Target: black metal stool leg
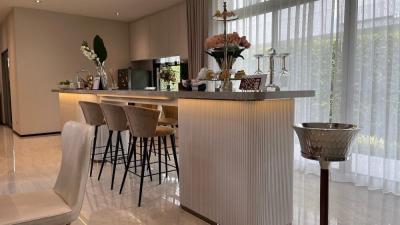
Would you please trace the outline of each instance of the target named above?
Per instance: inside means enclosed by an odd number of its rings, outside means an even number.
[[[167,157],[168,155],[168,160],[171,160],[169,152],[168,151]],[[173,124],[172,126],[171,124],[172,128],[174,128]],[[166,144],[167,146],[167,141],[165,142]]]
[[[114,161],[113,165],[112,178],[111,185],[111,189],[112,191],[114,186],[115,174],[116,168],[118,157],[119,141],[117,140],[119,140],[118,136],[120,135],[120,131],[118,131],[117,135],[116,148]]]
[[[166,177],[168,177],[168,161],[167,157],[168,153],[167,144],[167,139],[164,135],[164,137],[161,138],[163,138],[164,146],[164,155],[165,165],[165,169]]]
[[[155,150],[155,146],[153,145],[154,141],[154,138],[151,138],[150,141],[149,156],[150,157],[153,149],[154,150]]]
[[[152,179],[152,175],[150,161],[151,154],[149,153],[146,158],[147,158],[147,164],[148,162],[147,168],[149,172],[150,180],[150,181],[154,180]]]
[[[136,154],[137,154],[136,150],[136,146],[137,138],[134,138],[134,141],[131,147],[131,152],[133,149],[134,164],[134,170],[136,174],[137,172],[137,161]]]
[[[139,148],[140,156],[140,161],[142,161],[143,151],[143,138],[140,138],[139,142],[140,140],[140,150]]]
[[[179,180],[179,168],[177,156],[176,150],[175,135],[173,134],[171,135],[170,136],[172,146],[173,154],[173,155],[175,163],[176,170],[178,178]]]
[[[151,140],[154,147],[154,155],[156,156],[155,143],[155,141],[153,137]]]
[[[95,126],[95,133],[93,143],[92,149],[91,162],[90,173],[90,177],[92,177],[92,173],[93,169],[94,160],[96,148],[97,139],[98,129],[99,126]]]
[[[142,193],[143,189],[144,173],[146,169],[146,165],[147,153],[147,138],[144,138],[144,151],[142,159],[141,177],[140,186],[139,196],[138,207],[142,206],[141,205]]]
[[[102,162],[100,170],[98,177],[98,180],[100,180],[102,173],[106,160],[107,154],[110,148],[110,151],[112,151],[112,139],[113,131],[109,131],[109,135],[106,148],[104,153]]]
[[[113,163],[113,159],[114,159],[113,155],[112,146],[112,139],[110,140],[110,144],[111,150],[109,151],[110,157],[110,162]]]
[[[126,165],[124,174],[120,189],[120,192],[119,193],[121,194],[123,190],[127,174],[128,173],[130,164],[132,160],[133,155],[135,151],[132,149],[131,149],[129,153],[127,165]],[[132,144],[131,148],[135,148],[137,147],[133,145]],[[136,138],[134,138],[134,143],[136,143]]]
[[[125,168],[127,163],[126,161],[124,149],[122,140],[121,133],[119,133],[119,139],[122,155]]]
[[[128,150],[128,157],[131,149],[132,141],[132,135],[130,131],[128,131],[129,135]]]
[[[159,178],[159,184],[161,184],[162,180],[162,173],[161,169],[162,171],[161,164],[161,137],[158,137],[158,162]]]

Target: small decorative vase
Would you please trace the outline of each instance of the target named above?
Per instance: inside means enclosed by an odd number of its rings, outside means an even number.
[[[105,70],[104,65],[105,64],[97,66],[97,74],[101,79],[101,86],[102,88],[100,89],[107,90],[108,88],[108,77]]]
[[[167,91],[171,91],[171,86],[169,82],[167,85]]]
[[[226,80],[225,78],[222,82],[221,89],[222,92],[232,92],[232,83],[228,77]]]

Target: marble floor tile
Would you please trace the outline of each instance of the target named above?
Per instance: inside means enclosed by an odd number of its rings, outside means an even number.
[[[158,186],[158,177],[154,177],[153,183],[147,177],[145,181],[141,208],[137,208],[140,178],[129,174],[123,193],[119,195],[119,189],[122,178],[123,170],[122,166],[118,166],[117,170],[114,190],[110,191],[111,177],[111,165],[106,165],[102,178],[98,182],[97,177],[100,165],[95,164],[92,178],[88,180],[84,202],[79,220],[74,222],[73,225],[123,225],[127,224],[154,225],[201,225],[206,223],[179,208],[179,188],[176,173],[170,173],[170,177],[163,176],[163,184]],[[15,135],[10,129],[0,126],[0,194],[6,194],[33,191],[52,188],[60,165],[61,154],[60,147],[60,135],[21,138]],[[400,225],[400,198],[390,194],[384,194],[380,191],[370,191],[362,187],[357,187],[351,184],[331,182],[330,225]],[[319,177],[296,172],[294,172],[294,216],[293,225],[319,225]]]

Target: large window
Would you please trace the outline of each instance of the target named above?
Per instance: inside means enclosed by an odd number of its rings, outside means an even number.
[[[228,30],[247,36],[253,46],[250,50],[244,52],[245,60],[238,60],[234,69],[244,69],[249,75],[256,70],[256,60],[252,55],[266,52],[272,46],[279,52],[290,52],[288,67],[290,76],[288,88],[293,90],[306,89],[316,90],[317,95],[313,98],[296,101],[296,121],[302,122],[311,121],[334,121],[355,123],[360,125],[361,131],[353,148],[353,158],[346,163],[334,164],[334,179],[350,181],[373,188],[382,188],[388,191],[400,194],[400,66],[400,0],[271,0],[267,1],[257,0],[228,0],[228,6],[240,15],[240,20],[229,23]],[[296,168],[308,171],[316,172],[317,166],[301,159],[298,148],[296,151]],[[212,33],[222,33],[222,25],[213,21]],[[222,5],[223,0],[213,1],[214,10]],[[262,62],[262,69],[267,72],[267,64]]]

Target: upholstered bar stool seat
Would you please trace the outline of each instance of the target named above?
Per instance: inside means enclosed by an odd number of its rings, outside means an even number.
[[[158,122],[159,125],[166,126],[177,126],[178,124],[178,120],[173,118],[160,118]]]
[[[172,135],[176,132],[175,131],[173,128],[164,126],[158,126],[156,127],[155,136],[153,137],[166,136]]]

